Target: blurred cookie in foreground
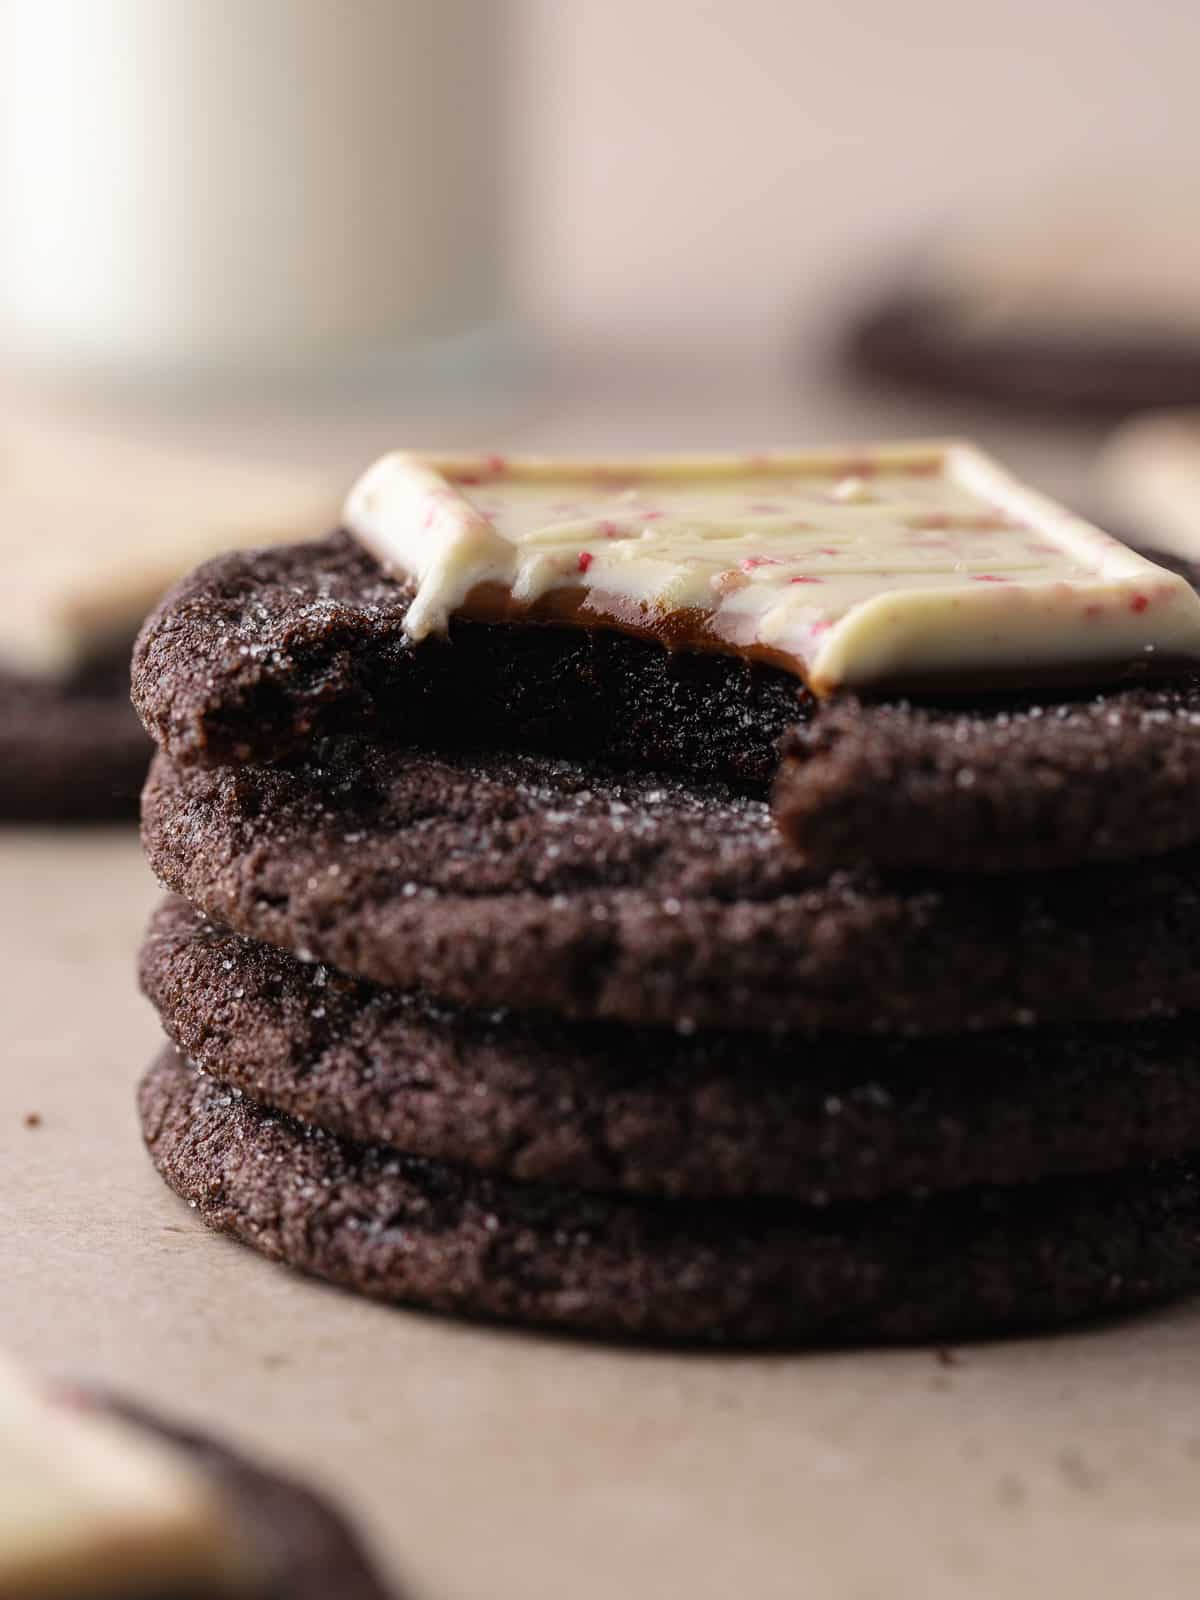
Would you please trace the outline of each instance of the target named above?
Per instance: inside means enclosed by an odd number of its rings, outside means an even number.
[[[1063,412],[1123,414],[1158,406],[1200,403],[1200,220],[1191,196],[1153,185],[1099,192],[1068,187],[948,235],[929,250],[855,322],[847,338],[848,357],[863,370],[916,386],[966,393],[1021,407],[1033,405]]]
[[[1147,415],[1126,423],[1114,433],[1095,464],[1100,508],[1111,524],[1120,528],[1133,542],[1193,574],[1200,566],[1200,410],[1184,410]]]
[[[262,545],[321,533],[337,519],[338,496],[322,478],[310,474],[164,449],[127,437],[83,433],[57,426],[5,424],[0,430],[0,552],[6,559],[7,580],[0,595],[0,821],[106,820],[134,815],[151,747],[129,705],[128,653],[141,619],[165,589],[195,562],[228,547]]]
[[[0,1594],[18,1600],[281,1600],[385,1600],[389,1595],[341,1514],[303,1486],[247,1460],[218,1443],[106,1396],[82,1391],[43,1388],[0,1357]]]

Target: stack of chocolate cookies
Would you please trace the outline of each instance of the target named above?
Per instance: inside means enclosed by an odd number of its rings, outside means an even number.
[[[217,558],[176,588],[145,626],[134,659],[134,702],[159,748],[143,801],[144,846],[171,896],[155,915],[142,954],[141,979],[171,1041],[141,1087],[142,1127],[159,1172],[208,1222],[276,1259],[371,1295],[457,1313],[644,1339],[731,1343],[936,1338],[1043,1327],[1159,1300],[1200,1285],[1200,1031],[1188,1010],[1200,1006],[1200,602],[1189,586],[1020,489],[968,450],[924,447],[833,457],[633,466],[386,460],[351,495],[344,529],[321,542]]]

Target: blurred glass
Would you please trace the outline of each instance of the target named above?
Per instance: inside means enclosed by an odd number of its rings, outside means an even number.
[[[0,340],[8,357],[30,368],[112,378],[271,378],[351,372],[422,379],[442,358],[468,366],[501,339],[506,290],[501,236],[508,8],[506,0],[0,0]]]

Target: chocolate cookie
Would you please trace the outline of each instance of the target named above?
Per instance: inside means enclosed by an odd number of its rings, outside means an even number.
[[[915,387],[967,394],[1027,410],[1034,406],[1056,413],[1120,416],[1155,408],[1200,403],[1200,340],[1193,329],[1175,337],[1116,331],[1101,322],[1089,331],[1007,326],[980,329],[968,303],[949,294],[913,289],[886,295],[854,322],[844,342],[849,363],[865,372]]]
[[[794,678],[772,668],[721,657],[672,653],[653,643],[606,632],[456,623],[447,639],[409,646],[402,631],[409,598],[356,544],[340,534],[319,544],[223,558],[199,570],[171,595],[143,629],[133,663],[135,701],[154,738],[180,762],[273,761],[307,749],[325,733],[353,733],[402,744],[540,750],[631,769],[671,772],[761,795],[779,766],[779,740],[788,734],[775,799],[785,832],[814,864],[920,865],[945,870],[1013,871],[1157,855],[1200,840],[1200,680],[1111,690],[1101,697],[1063,693],[938,708],[839,700],[819,707]]]
[[[267,1587],[254,1590],[254,1600],[389,1600],[397,1600],[394,1590],[384,1587],[346,1518],[323,1498],[295,1480],[249,1460],[212,1439],[110,1395],[81,1390],[67,1396],[70,1404],[104,1412],[133,1424],[169,1444],[208,1475],[236,1517],[240,1531],[271,1577]],[[206,1600],[189,1594],[186,1600]]]
[[[1200,1279],[1200,1189],[1187,1163],[1107,1178],[972,1190],[946,1197],[816,1209],[762,1201],[716,1203],[638,1200],[484,1178],[383,1147],[353,1145],[256,1108],[202,1076],[168,1049],[148,1072],[139,1095],[143,1129],[158,1171],[210,1227],[233,1235],[270,1257],[369,1295],[461,1314],[650,1340],[748,1344],[875,1339],[943,1339],[1057,1325],[1091,1314],[1116,1311],[1190,1290]]]
[[[319,748],[310,762],[288,768],[184,769],[158,756],[145,793],[143,837],[153,869],[168,886],[238,932],[381,983],[420,988],[477,1007],[504,1005],[574,1017],[716,1029],[949,1032],[1046,1022],[1130,1019],[1200,1004],[1200,853],[1193,850],[1143,863],[977,881],[961,876],[884,878],[867,869],[816,876],[780,840],[765,805],[714,787],[648,777],[614,778],[587,766],[542,757],[426,755],[349,742]]]
[[[814,1203],[1116,1170],[1200,1149],[1200,1036],[1195,1022],[1013,1032],[928,1041],[777,1038],[728,1034],[694,1036],[463,1010],[421,995],[384,989],[230,934],[174,899],[155,912],[141,955],[141,981],[173,1042],[202,1070],[265,1105],[347,1137],[521,1180],[672,1196],[776,1195]]]
[[[987,709],[867,704],[852,698],[836,701],[786,735],[773,804],[779,827],[815,867],[867,860],[894,867],[924,867],[972,872],[1033,870],[1151,856],[1196,843],[1200,810],[1200,680],[1181,686],[1123,690],[1073,703],[1020,702]]]
[[[137,801],[152,747],[130,706],[127,662],[122,659],[99,665],[64,683],[23,678],[0,672],[0,820],[39,822],[129,820],[137,815]]]

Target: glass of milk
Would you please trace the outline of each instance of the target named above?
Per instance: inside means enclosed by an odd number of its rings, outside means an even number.
[[[361,372],[423,381],[439,364],[462,369],[501,340],[505,290],[502,258],[507,0],[0,0],[0,345],[10,361],[80,375],[119,378],[287,378]]]

